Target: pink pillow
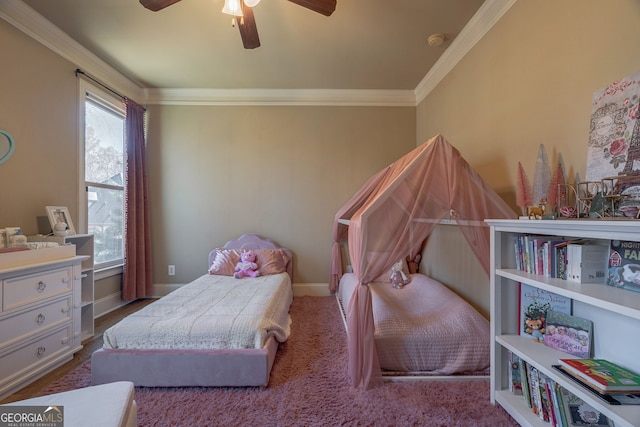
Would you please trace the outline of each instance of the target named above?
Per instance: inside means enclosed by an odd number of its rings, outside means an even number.
[[[289,260],[287,253],[281,249],[266,249],[262,250],[256,250],[257,257],[256,261],[261,275],[265,275],[282,273],[287,271],[287,267]]]
[[[217,248],[216,250],[215,256],[209,269],[209,273],[218,275],[233,276],[235,267],[243,250]]]
[[[289,262],[289,258],[285,251],[281,249],[259,249],[253,251],[257,254],[256,261],[261,275],[266,275],[282,273],[287,271],[286,268]],[[215,256],[209,269],[209,273],[218,275],[233,276],[235,271],[235,267],[239,260],[241,254],[247,250],[241,249],[233,249],[217,248],[215,251]]]

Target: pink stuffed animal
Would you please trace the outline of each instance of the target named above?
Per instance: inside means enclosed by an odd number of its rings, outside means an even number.
[[[258,267],[256,263],[256,256],[255,252],[251,251],[247,251],[242,253],[240,257],[240,261],[236,264],[235,269],[234,278],[252,277],[257,277],[259,274]]]

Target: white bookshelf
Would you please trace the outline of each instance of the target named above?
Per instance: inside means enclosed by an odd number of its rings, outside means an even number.
[[[509,389],[509,372],[508,352],[512,352],[614,421],[616,427],[627,426],[640,426],[640,406],[628,405],[617,406],[604,403],[585,389],[573,383],[555,370],[551,365],[558,364],[558,359],[573,356],[519,336],[519,282],[572,298],[573,315],[592,320],[594,325],[593,347],[594,357],[607,359],[640,373],[640,293],[612,287],[603,283],[583,284],[526,273],[515,268],[514,237],[523,234],[540,234],[565,238],[588,238],[599,244],[607,244],[612,240],[640,241],[640,221],[621,220],[486,220],[491,227],[491,375],[491,401],[501,405],[522,426],[549,426],[534,414],[521,396],[515,396]]]

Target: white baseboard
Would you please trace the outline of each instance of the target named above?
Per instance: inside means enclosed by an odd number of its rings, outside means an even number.
[[[329,289],[328,283],[294,283],[293,288],[294,296],[331,296]]]
[[[115,293],[107,296],[94,301],[94,318],[98,318],[108,313],[128,304],[128,302],[122,300],[121,293]]]

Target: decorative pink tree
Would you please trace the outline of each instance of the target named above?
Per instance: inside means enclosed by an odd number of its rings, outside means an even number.
[[[518,162],[517,187],[516,204],[521,208],[523,216],[527,214],[527,208],[532,205],[532,201],[531,186],[528,178],[525,171],[520,162]]]
[[[561,161],[559,160],[555,172],[551,179],[548,192],[548,201],[549,205],[553,208],[555,207],[559,208],[565,206],[567,202],[567,193],[566,182],[562,165]]]

